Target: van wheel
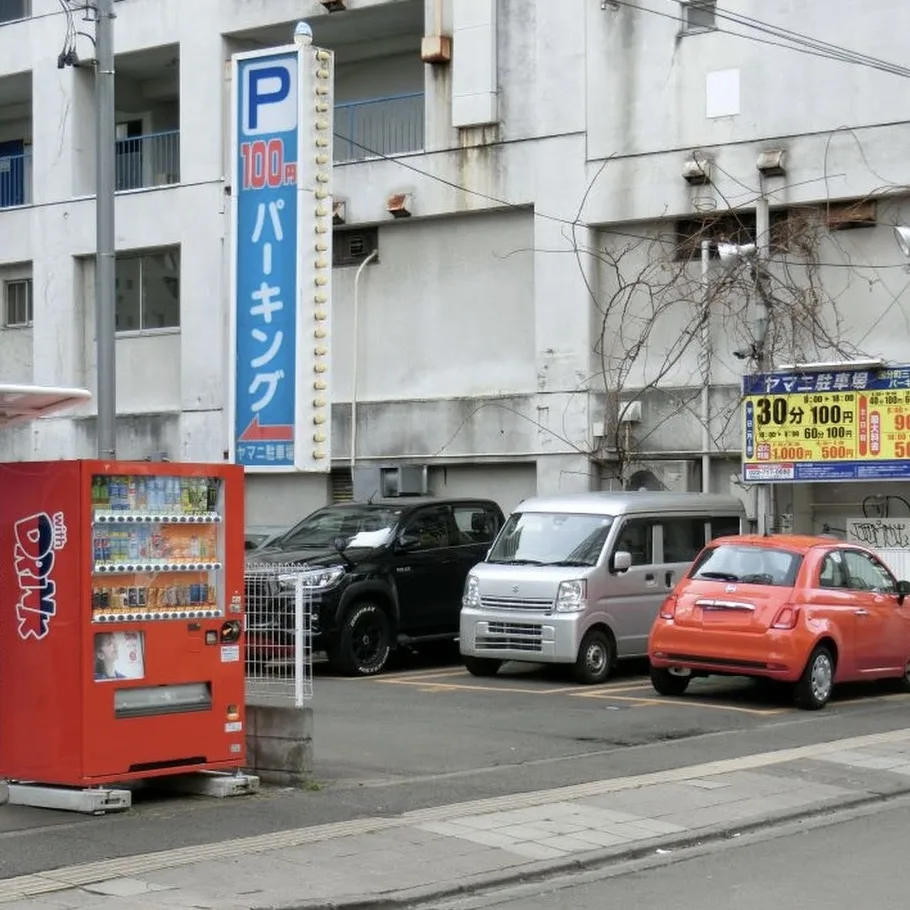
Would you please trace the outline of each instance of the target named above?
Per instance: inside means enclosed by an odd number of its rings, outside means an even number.
[[[819,646],[812,652],[800,679],[796,684],[794,689],[795,701],[798,707],[805,710],[818,710],[824,707],[830,699],[833,689],[835,665],[831,652],[825,646]]]
[[[677,697],[683,695],[687,689],[692,675],[677,675],[672,673],[666,668],[652,667],[650,669],[650,678],[653,687],[658,694],[668,697]]]
[[[376,604],[363,602],[354,606],[345,618],[340,634],[337,648],[331,653],[331,661],[341,671],[351,675],[366,676],[378,674],[385,668],[391,651],[391,627],[386,613]]]
[[[501,666],[502,661],[494,659],[465,656],[463,659],[466,668],[470,674],[476,677],[491,677],[496,675]]]
[[[580,646],[576,662],[574,666],[573,674],[577,682],[587,685],[594,685],[604,682],[610,674],[614,663],[614,647],[611,638],[604,632],[594,628],[586,634]]]

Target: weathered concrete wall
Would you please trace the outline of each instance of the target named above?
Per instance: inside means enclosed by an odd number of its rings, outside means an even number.
[[[307,780],[313,769],[313,709],[309,707],[299,708],[281,706],[247,705],[246,710],[247,735],[247,768],[266,782],[288,785],[299,785]]]

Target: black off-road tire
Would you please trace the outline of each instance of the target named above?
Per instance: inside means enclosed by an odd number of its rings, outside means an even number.
[[[345,616],[337,645],[330,653],[330,661],[335,668],[348,675],[369,676],[381,673],[385,668],[391,652],[392,642],[391,624],[385,611],[375,603],[361,602],[354,605]]]

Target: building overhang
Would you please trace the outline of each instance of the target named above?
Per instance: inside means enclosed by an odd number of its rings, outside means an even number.
[[[32,386],[24,385],[0,384],[0,429],[9,426],[43,417],[78,405],[91,400],[91,393],[86,389]]]

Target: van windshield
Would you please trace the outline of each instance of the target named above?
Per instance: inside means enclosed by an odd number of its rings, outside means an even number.
[[[802,560],[801,555],[786,550],[744,545],[726,545],[722,543],[703,551],[696,561],[689,575],[692,579],[738,583],[790,587],[794,585]]]
[[[613,516],[566,513],[525,512],[511,515],[486,559],[488,563],[563,566],[594,566],[599,558],[614,520]]]

